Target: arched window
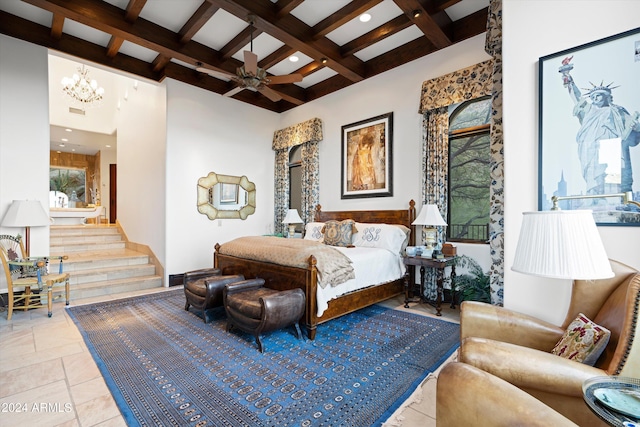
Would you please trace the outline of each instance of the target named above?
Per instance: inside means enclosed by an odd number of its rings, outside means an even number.
[[[490,125],[491,101],[489,97],[484,97],[451,106],[449,120],[449,175],[447,240],[462,242],[480,242],[484,243],[488,242],[490,206]]]

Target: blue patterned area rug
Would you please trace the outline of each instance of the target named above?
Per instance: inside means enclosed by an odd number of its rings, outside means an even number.
[[[420,383],[456,350],[459,339],[459,325],[453,323],[375,305],[320,325],[315,340],[298,340],[291,328],[264,334],[265,354],[258,351],[254,338],[235,329],[227,334],[224,309],[216,309],[208,325],[196,313],[184,311],[184,296],[182,288],[145,296],[69,308],[71,316],[79,328],[127,423],[131,426],[354,426],[381,425],[407,399]]]

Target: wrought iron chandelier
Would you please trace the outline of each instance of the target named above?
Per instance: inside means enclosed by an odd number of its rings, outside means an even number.
[[[66,77],[62,78],[63,91],[72,99],[80,104],[83,109],[87,107],[93,107],[99,105],[101,100],[103,99],[104,91],[103,87],[98,87],[96,80],[90,80],[89,75],[89,71],[83,66],[78,68],[79,74],[74,74],[72,78]]]

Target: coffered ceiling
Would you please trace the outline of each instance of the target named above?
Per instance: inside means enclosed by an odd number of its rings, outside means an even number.
[[[0,5],[0,33],[147,79],[160,82],[167,77],[276,112],[285,111],[402,65],[485,31],[489,0],[143,0],[90,0],[78,1],[56,0],[1,0]],[[258,66],[272,75],[299,73],[303,77],[301,82],[269,86],[283,99],[275,102],[254,90],[242,90],[231,95],[238,83],[227,77],[243,64],[243,50],[252,50],[258,57]],[[372,17],[367,23],[358,19],[364,12]],[[213,70],[210,74],[197,71],[198,66]],[[290,56],[297,56],[298,62],[291,62]],[[253,32],[248,20],[255,22]]]

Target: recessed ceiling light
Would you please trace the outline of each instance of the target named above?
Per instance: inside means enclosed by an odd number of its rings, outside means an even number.
[[[72,132],[72,129],[66,128],[65,131],[68,132]]]
[[[61,147],[65,147],[65,145],[66,144],[62,143],[58,145]]]
[[[299,58],[295,55],[291,55],[289,58],[290,61],[293,62],[298,62]]]
[[[68,139],[66,138],[61,138],[61,141],[66,142],[68,142]]]
[[[77,150],[73,149],[70,151],[74,152]]]
[[[367,13],[363,13],[365,14],[360,15],[359,20],[362,22],[367,22],[371,19],[371,15]]]
[[[414,18],[418,18],[420,16],[421,12],[420,10],[417,10],[413,11],[413,16]]]
[[[105,145],[106,148],[111,148],[111,145]]]

